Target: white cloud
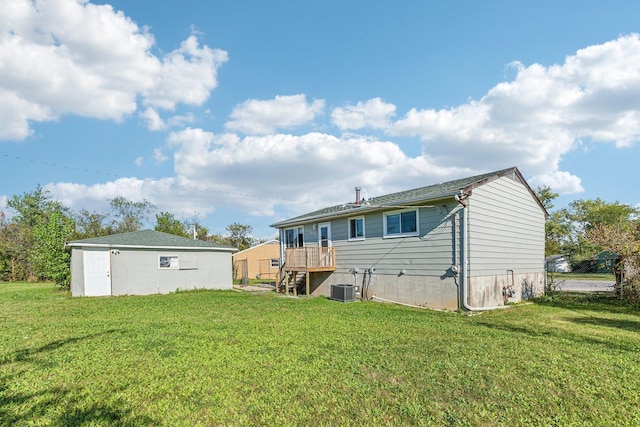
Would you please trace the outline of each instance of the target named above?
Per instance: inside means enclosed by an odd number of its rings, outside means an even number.
[[[113,120],[121,120],[136,110],[138,97],[146,105],[157,108],[172,109],[179,103],[201,105],[217,85],[216,74],[218,67],[227,60],[226,52],[199,45],[195,36],[191,36],[177,49],[159,58],[152,53],[156,41],[146,28],[141,28],[129,18],[109,5],[96,5],[83,0],[41,0],[37,2],[26,0],[0,0],[0,139],[24,139],[31,133],[29,122],[54,120],[65,114]]]
[[[261,135],[273,133],[280,129],[289,129],[312,122],[318,115],[322,114],[325,104],[324,100],[318,100],[308,103],[304,94],[285,96],[278,95],[273,100],[260,100],[254,99],[248,100],[236,106],[230,115],[232,119],[225,124],[226,129],[252,135]]]
[[[356,130],[368,127],[376,129],[380,129],[388,127],[390,118],[395,116],[396,106],[392,104],[383,102],[379,97],[363,102],[358,102],[355,106],[351,105],[336,108],[331,112],[332,123],[342,130]]]
[[[179,217],[198,216],[207,215],[215,210],[213,205],[208,201],[210,194],[202,190],[198,191],[197,187],[177,178],[164,178],[159,180],[131,178],[121,178],[115,181],[90,186],[66,182],[48,184],[42,187],[51,193],[54,198],[73,210],[86,209],[90,211],[109,212],[109,200],[120,196],[135,202],[146,200],[155,205],[158,211],[168,211],[173,212]]]
[[[173,109],[177,103],[183,103],[189,105],[200,105],[207,100],[212,89],[217,88],[217,68],[229,59],[227,52],[217,49],[212,49],[206,46],[200,47],[196,37],[192,35],[181,44],[180,48],[163,57],[160,71],[157,76],[156,84],[148,90],[144,91],[145,104],[167,109]]]
[[[319,133],[310,133],[299,136],[280,134],[240,137],[235,134],[218,135],[199,129],[187,129],[170,135],[168,145],[175,150],[174,158],[176,175],[185,181],[216,189],[211,195],[210,203],[231,206],[262,215],[274,215],[276,205],[284,206],[292,212],[300,212],[332,204],[352,201],[354,185],[365,187],[370,197],[443,180],[465,172],[455,168],[444,169],[430,163],[423,157],[412,158],[404,154],[397,144],[359,136],[341,137]]]
[[[448,109],[413,109],[389,128],[389,134],[400,136],[419,136],[424,142],[424,153],[435,163],[445,167],[459,167],[489,170],[516,165],[529,175],[540,181],[554,183],[556,191],[573,192],[582,190],[579,179],[558,170],[563,156],[578,146],[580,138],[598,142],[613,142],[619,147],[632,145],[640,140],[640,36],[633,34],[603,44],[588,47],[567,58],[563,64],[546,67],[539,64],[527,66],[514,62],[517,74],[514,80],[498,84],[479,100]]]
[[[166,156],[161,148],[155,148],[153,152],[153,157],[156,163],[160,164],[166,162],[169,158]]]
[[[166,127],[169,128],[182,127],[187,124],[193,123],[195,119],[193,113],[188,113],[183,115],[174,115],[169,117],[166,121]]]
[[[513,80],[497,84],[480,99],[447,109],[412,109],[397,121],[389,123],[395,110],[378,98],[333,110],[332,121],[342,129],[381,128],[393,136],[418,136],[423,143],[422,153],[413,157],[406,154],[397,143],[352,134],[339,136],[314,132],[297,135],[281,134],[278,130],[308,124],[323,112],[324,100],[308,102],[305,95],[279,96],[271,100],[249,100],[234,109],[226,128],[249,136],[230,133],[216,134],[196,127],[169,133],[166,149],[172,151],[176,176],[158,180],[125,179],[90,187],[56,184],[50,187],[80,206],[83,200],[97,200],[120,195],[136,200],[146,198],[165,210],[205,214],[220,206],[273,217],[285,216],[352,200],[355,186],[363,187],[370,197],[517,165],[533,185],[549,185],[555,191],[566,194],[584,191],[580,177],[561,169],[563,155],[581,146],[582,141],[616,143],[619,147],[635,144],[640,137],[640,37],[633,35],[586,48],[567,58],[564,64],[551,66],[514,64],[516,75]],[[173,118],[162,120],[166,130]]]
[[[157,110],[152,107],[149,107],[138,114],[146,128],[151,131],[164,131],[170,128],[181,127],[194,121],[194,117],[193,114],[189,113],[182,115],[175,115],[171,116],[165,120],[161,117]]]
[[[48,107],[23,99],[13,92],[5,90],[0,86],[0,140],[5,139],[18,140],[23,139],[32,134],[32,132],[29,126],[29,120],[39,121],[52,120],[54,116]],[[0,80],[2,79],[0,69]]]
[[[544,175],[539,175],[529,180],[529,184],[533,187],[539,187],[548,186],[558,193],[565,194],[570,194],[583,192],[585,190],[582,186],[580,178],[566,171],[558,171]]]
[[[134,160],[134,164],[139,167],[143,165],[144,161],[144,159],[141,155]]]
[[[166,126],[163,120],[155,109],[149,106],[147,109],[139,113],[139,117],[143,120],[147,128],[152,131],[160,131],[165,130]]]

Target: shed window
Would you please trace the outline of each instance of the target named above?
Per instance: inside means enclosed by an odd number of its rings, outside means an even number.
[[[364,223],[364,217],[353,218],[349,219],[349,240],[362,240],[365,238]]]
[[[160,255],[159,258],[159,269],[179,269],[179,259],[178,255]]]
[[[384,237],[390,237],[411,236],[418,235],[418,210],[407,210],[405,211],[395,211],[384,214]]]

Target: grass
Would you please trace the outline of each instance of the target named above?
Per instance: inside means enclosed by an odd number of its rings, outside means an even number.
[[[274,286],[275,286],[276,280],[267,278],[265,279],[248,279],[248,285],[253,285],[270,284]],[[234,285],[241,285],[242,283],[242,279],[235,279],[233,282]]]
[[[580,280],[603,281],[608,281],[615,282],[615,275],[612,273],[557,273],[548,273],[549,276],[557,280]]]
[[[569,294],[510,309],[470,316],[367,302],[342,304],[324,298],[300,299],[226,291],[201,291],[141,297],[72,298],[47,284],[0,284],[0,425],[93,426],[326,425],[450,425],[454,426],[497,425],[640,425],[640,311],[600,296]]]

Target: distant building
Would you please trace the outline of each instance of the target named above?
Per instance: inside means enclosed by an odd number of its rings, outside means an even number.
[[[571,272],[571,267],[569,262],[567,258],[563,255],[551,255],[545,258],[546,268],[547,272],[553,272],[566,273]]]
[[[610,273],[614,272],[614,269],[620,260],[620,255],[616,253],[609,251],[604,251],[597,254],[595,258],[594,273]]]
[[[278,274],[279,268],[280,248],[278,240],[273,239],[236,253],[232,255],[234,270],[234,279],[238,280],[243,278],[254,279],[275,280]]]

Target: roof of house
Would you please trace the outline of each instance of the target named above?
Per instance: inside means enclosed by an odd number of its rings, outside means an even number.
[[[511,175],[523,183],[546,214],[546,210],[516,167],[512,167],[507,169],[455,180],[414,189],[371,198],[360,204],[348,203],[325,208],[272,224],[271,226],[277,228],[326,218],[356,214],[371,210],[378,210],[383,208],[409,206],[434,200],[452,198],[460,193],[470,195],[473,189],[498,178]]]
[[[153,230],[138,231],[72,241],[66,243],[66,246],[73,247],[78,247],[135,248],[174,249],[233,251],[237,250],[236,248],[183,237]]]

